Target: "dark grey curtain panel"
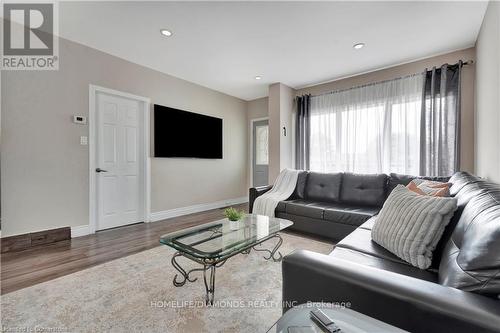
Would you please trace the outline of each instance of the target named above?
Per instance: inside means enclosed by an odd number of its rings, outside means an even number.
[[[445,64],[439,68],[435,68],[426,71],[426,77],[424,81],[421,121],[420,174],[427,176],[448,176],[459,170],[460,160],[460,128],[461,72],[463,64],[460,60],[459,64],[453,65]]]
[[[296,98],[297,119],[296,120],[296,142],[295,149],[296,169],[303,170],[309,170],[310,134],[310,95],[304,95]]]

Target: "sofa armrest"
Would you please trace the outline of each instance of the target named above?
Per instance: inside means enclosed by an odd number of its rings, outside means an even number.
[[[249,213],[251,213],[253,209],[253,205],[256,198],[270,190],[273,186],[271,185],[267,185],[269,186],[263,186],[250,188],[249,191]]]
[[[309,251],[300,250],[285,256],[282,264],[283,284],[283,304],[300,304],[310,302],[348,303],[351,309],[412,332],[500,332],[500,302],[486,297],[395,273],[367,266]]]

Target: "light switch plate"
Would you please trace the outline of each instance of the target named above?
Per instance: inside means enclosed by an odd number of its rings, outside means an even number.
[[[88,137],[86,136],[80,136],[80,145],[88,145]]]

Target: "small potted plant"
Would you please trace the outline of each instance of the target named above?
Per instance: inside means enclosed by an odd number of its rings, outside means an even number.
[[[231,208],[226,208],[224,211],[224,215],[230,222],[230,229],[233,230],[237,230],[239,227],[239,221],[245,216],[245,212],[243,210],[239,211],[237,209],[230,207]]]

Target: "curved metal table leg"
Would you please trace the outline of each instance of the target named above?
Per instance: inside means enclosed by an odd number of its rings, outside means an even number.
[[[203,273],[204,281],[206,292],[206,296],[205,301],[207,305],[213,305],[214,301],[215,287],[215,277],[216,265],[209,265],[211,266],[206,266]],[[207,271],[210,271],[210,275],[207,280]]]
[[[272,250],[264,249],[253,247],[254,250],[260,252],[265,252],[269,253],[269,257],[264,256],[264,259],[268,260],[272,259],[274,262],[278,262],[282,260],[282,255],[278,250],[281,245],[282,245],[283,241],[282,237],[278,234],[274,234],[273,238],[278,238],[278,242],[277,243]],[[277,257],[275,256],[276,252],[279,253]]]
[[[190,278],[190,274],[193,272],[197,271],[201,271],[205,269],[206,268],[199,268],[193,269],[187,272],[180,265],[177,261],[176,258],[183,255],[179,252],[176,252],[173,256],[171,260],[171,262],[174,268],[180,273],[181,277],[180,282],[178,279],[178,274],[175,275],[173,281],[174,286],[179,287],[183,286],[187,281],[191,282],[195,282],[198,278]]]
[[[277,243],[273,249],[271,253],[269,258],[264,258],[267,260],[271,259],[272,258],[274,262],[278,262],[282,260],[283,256],[282,255],[278,250],[281,246],[283,242],[283,241],[282,237],[278,234],[277,233],[275,237],[279,239]],[[277,257],[275,257],[275,253],[277,252],[279,256]]]

